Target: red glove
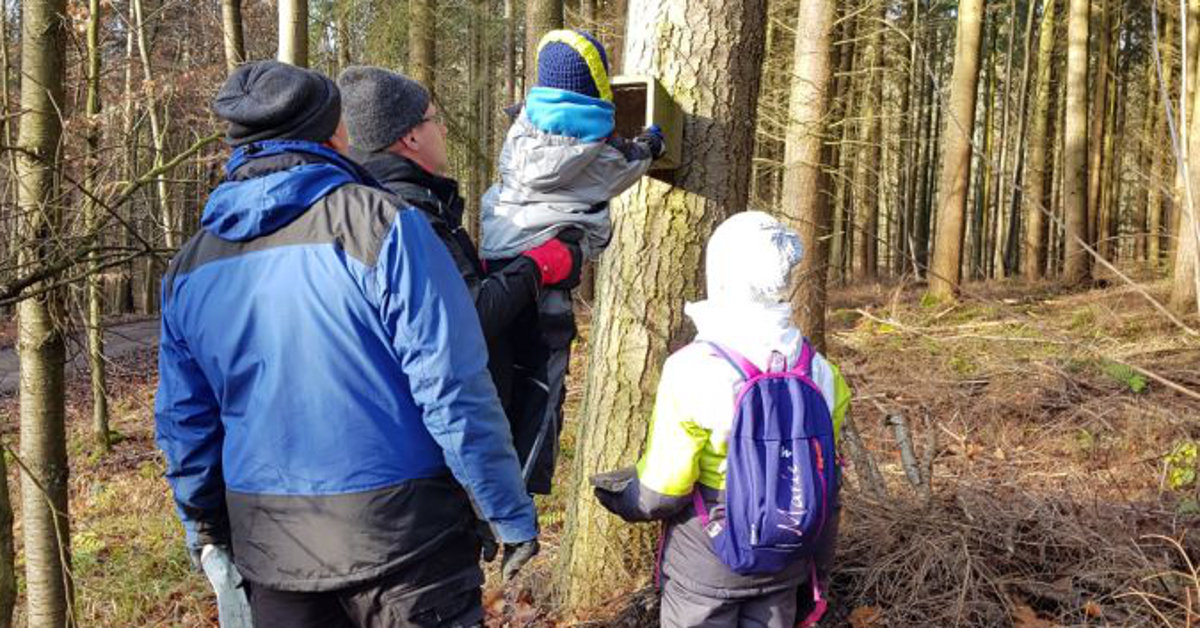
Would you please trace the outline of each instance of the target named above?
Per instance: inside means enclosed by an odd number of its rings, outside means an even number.
[[[521,253],[535,262],[541,274],[541,286],[547,286],[558,284],[571,277],[576,266],[575,256],[566,243],[565,244],[557,238],[553,238],[543,244]]]

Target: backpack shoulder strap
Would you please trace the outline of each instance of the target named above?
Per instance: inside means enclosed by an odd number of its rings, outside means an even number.
[[[711,341],[701,340],[693,344],[708,346],[717,356],[726,360],[741,376],[745,380],[749,380],[761,374],[761,370],[746,358],[735,351]]]
[[[802,345],[800,354],[791,372],[811,379],[812,364],[814,356],[814,352],[807,338],[802,338]]]

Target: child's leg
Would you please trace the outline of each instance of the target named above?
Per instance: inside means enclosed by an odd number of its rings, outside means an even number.
[[[737,627],[742,628],[794,628],[797,623],[797,589],[793,586],[781,591],[757,597],[742,601],[738,610],[738,618]]]
[[[738,628],[738,601],[707,597],[685,589],[672,579],[663,577],[660,622],[661,628]]]

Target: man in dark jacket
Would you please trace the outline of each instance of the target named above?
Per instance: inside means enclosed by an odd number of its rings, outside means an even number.
[[[363,169],[339,153],[347,149],[339,89],[321,74],[268,60],[240,67],[225,83],[213,104],[217,115],[229,123],[227,141],[234,149],[223,183],[209,196],[199,233],[180,250],[163,281],[160,381],[156,402],[157,437],[190,546],[230,545],[239,571],[251,583],[250,600],[257,625],[299,627],[474,626],[482,622],[480,544],[474,528],[473,506],[506,544],[505,571],[509,575],[536,551],[536,514],[524,487],[506,421],[485,364],[485,343],[469,296],[448,254],[422,213],[396,204]]]
[[[551,488],[558,434],[561,428],[560,409],[551,415],[554,425],[543,426],[548,392],[538,378],[538,367],[545,364],[550,351],[541,335],[536,302],[540,289],[551,286],[569,289],[577,285],[582,257],[578,245],[554,239],[511,260],[485,269],[462,223],[464,203],[455,180],[447,177],[446,127],[428,91],[416,81],[381,68],[356,66],[346,69],[339,77],[353,157],[399,199],[399,203],[422,209],[451,254],[473,297],[489,349],[489,367],[510,423],[518,456],[526,466],[527,485],[531,493],[548,494]],[[539,430],[543,432],[540,446],[536,446]],[[531,454],[538,456],[529,464]]]

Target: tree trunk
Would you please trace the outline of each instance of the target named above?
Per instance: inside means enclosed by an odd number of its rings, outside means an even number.
[[[975,156],[979,163],[977,177],[979,181],[976,190],[969,233],[971,246],[970,277],[976,281],[985,277],[985,269],[987,238],[987,212],[993,174],[991,156],[994,143],[995,77],[995,57],[998,28],[994,21],[987,36],[989,51],[984,61],[986,75],[984,91],[985,103],[981,122],[983,129],[983,140],[982,151],[977,151]]]
[[[100,85],[101,55],[99,34],[101,26],[101,0],[89,0],[89,16],[87,34],[88,59],[87,74],[87,152],[84,165],[84,188],[89,193],[83,204],[86,233],[95,235],[99,243],[103,241],[96,232],[99,228],[99,209],[94,197],[99,191],[100,128],[102,107]],[[95,437],[102,452],[107,453],[110,449],[103,337],[103,300],[98,253],[94,251],[89,254],[87,285],[88,314],[87,318],[88,348],[93,404],[93,424]]]
[[[839,282],[844,281],[845,260],[847,256],[846,244],[852,195],[852,166],[855,147],[851,146],[853,123],[846,114],[852,110],[856,92],[852,74],[855,67],[857,20],[847,9],[843,17],[846,36],[842,38],[835,96],[835,110],[830,119],[839,121],[841,127],[839,141],[834,144],[830,159],[837,175],[834,200],[837,204],[833,211],[830,250],[830,267]]]
[[[526,4],[525,76],[525,87],[526,91],[537,83],[537,49],[542,37],[551,30],[562,29],[564,25],[563,0],[528,0]]]
[[[433,93],[435,88],[436,48],[436,11],[437,0],[409,0],[409,42],[408,61],[410,77],[420,83]]]
[[[1098,245],[1099,219],[1102,184],[1104,141],[1104,134],[1108,118],[1108,76],[1110,72],[1111,26],[1111,0],[1101,0],[1096,3],[1098,34],[1097,68],[1094,80],[1090,83],[1093,99],[1089,115],[1091,126],[1089,143],[1088,184],[1088,243],[1094,247]]]
[[[1170,301],[1170,307],[1181,314],[1194,313],[1200,308],[1200,275],[1197,271],[1198,262],[1197,258],[1200,254],[1200,222],[1196,218],[1197,201],[1200,194],[1200,114],[1194,101],[1191,107],[1192,113],[1188,120],[1190,127],[1186,171],[1189,180],[1180,203],[1178,241],[1175,250]],[[1197,46],[1197,55],[1188,60],[1189,65],[1200,63],[1200,46]],[[1193,99],[1200,98],[1200,91],[1189,88],[1188,92],[1193,94]]]
[[[20,356],[20,453],[27,470],[21,474],[28,625],[32,628],[60,628],[74,625],[70,563],[68,501],[68,468],[65,433],[64,382],[65,351],[62,333],[57,323],[63,319],[62,291],[54,289],[18,304],[18,349]],[[66,103],[64,97],[66,17],[64,0],[27,0],[22,7],[21,105],[24,112],[20,124],[17,180],[20,209],[25,218],[20,263],[31,265],[42,263],[63,233],[61,207],[56,204],[54,188],[59,165],[60,113]]]
[[[517,94],[516,65],[516,45],[515,0],[503,0],[504,22],[504,65],[505,77],[504,90],[505,98],[503,106],[507,107],[517,102],[519,98]]]
[[[865,59],[870,72],[864,96],[862,112],[860,116],[859,145],[860,157],[857,164],[857,189],[861,195],[861,201],[855,205],[860,218],[858,257],[858,276],[870,280],[878,278],[878,258],[880,187],[883,180],[881,175],[882,161],[882,100],[883,76],[882,69],[886,11],[886,6],[880,3],[877,19],[870,22],[874,31]],[[865,159],[861,158],[865,151]]]
[[[232,73],[234,69],[246,60],[243,33],[242,8],[242,0],[221,0],[224,49],[227,73]]]
[[[1064,217],[1066,225],[1064,248],[1064,279],[1071,284],[1080,284],[1089,280],[1091,275],[1091,260],[1086,248],[1089,236],[1087,160],[1088,156],[1087,118],[1087,89],[1089,6],[1088,0],[1069,0],[1068,31],[1067,91],[1064,148]]]
[[[1119,104],[1124,92],[1115,76],[1104,79],[1112,84],[1105,90],[1114,97],[1107,99],[1104,115],[1105,127],[1102,137],[1102,155],[1099,163],[1102,170],[1099,193],[1101,197],[1097,204],[1096,229],[1096,247],[1099,255],[1109,261],[1113,261],[1115,248],[1112,238],[1115,234],[1110,229],[1110,216],[1114,214],[1116,200],[1113,196],[1114,184],[1111,177],[1119,177],[1119,173],[1114,167],[1114,161],[1117,157],[1118,152],[1115,148],[1120,128],[1118,115],[1124,110]]]
[[[687,342],[682,305],[701,294],[703,246],[715,225],[734,212],[745,208],[748,197],[762,62],[766,13],[765,0],[633,0],[630,6],[624,65],[629,73],[656,76],[685,112],[683,162],[673,174],[673,184],[648,178],[614,202],[615,223],[612,243],[599,265],[596,306],[591,333],[591,355],[576,454],[576,464],[559,571],[562,599],[569,611],[596,605],[649,574],[653,526],[627,526],[590,498],[589,475],[631,463],[641,449],[662,363],[669,352]]]
[[[132,6],[135,16],[135,32],[143,73],[143,89],[146,101],[146,107],[150,123],[154,153],[153,164],[156,169],[163,165],[165,150],[165,129],[161,126],[157,103],[157,91],[158,87],[153,78],[151,60],[147,43],[143,4],[142,0],[132,0]],[[164,241],[168,249],[174,249],[179,246],[177,221],[171,206],[166,179],[160,174],[156,179],[156,189],[158,196]]]
[[[830,157],[826,140],[826,116],[830,108],[833,62],[834,0],[802,0],[799,7],[794,48],[793,75],[791,81],[782,197],[786,204],[784,212],[796,228],[806,248],[806,254],[798,271],[799,285],[792,300],[799,327],[819,351],[825,351],[825,312],[829,249],[831,182],[826,166]]]
[[[1153,56],[1148,55],[1146,61],[1143,105],[1142,136],[1140,150],[1141,159],[1139,165],[1142,171],[1147,173],[1148,178],[1143,195],[1135,206],[1133,230],[1134,238],[1134,254],[1136,261],[1148,261],[1148,245],[1149,239],[1148,220],[1151,210],[1154,188],[1159,184],[1154,177],[1154,169],[1157,140],[1155,133],[1158,107],[1156,68]]]
[[[971,142],[975,113],[983,16],[983,0],[964,0],[959,3],[954,68],[943,139],[944,145],[939,189],[940,199],[933,262],[929,280],[930,293],[941,299],[954,299],[961,276],[962,249],[971,158]]]
[[[354,15],[354,8],[355,2],[351,0],[338,0],[334,6],[334,25],[336,37],[335,43],[337,60],[337,67],[339,72],[352,65],[351,43],[352,39],[352,19]]]
[[[308,38],[308,0],[278,0],[278,60],[287,63],[301,67],[308,67],[309,63]]]
[[[931,226],[935,173],[935,163],[939,154],[941,130],[941,107],[937,101],[938,97],[935,87],[934,77],[926,75],[924,91],[925,112],[923,125],[926,132],[919,161],[920,179],[918,185],[917,213],[914,228],[914,257],[920,276],[928,277]],[[931,33],[929,50],[937,50],[937,31]]]
[[[1000,115],[1001,119],[1000,150],[998,169],[993,177],[995,202],[992,206],[993,220],[989,260],[989,277],[998,276],[997,267],[1003,268],[1003,247],[1002,240],[1004,232],[1006,199],[1009,191],[1006,185],[1009,159],[1011,154],[1009,147],[1011,143],[1009,137],[1011,93],[1014,81],[1012,73],[1018,17],[1016,0],[1010,0],[1009,13],[1009,28],[1006,53],[1003,95],[1001,99]],[[1026,46],[1025,60],[1028,61],[1028,46]],[[1014,149],[1019,151],[1021,147],[1018,143]],[[1023,109],[1023,100],[1017,107]]]
[[[1033,79],[1031,72],[1032,68],[1036,3],[1030,3],[1027,7],[1025,35],[1023,47],[1024,54],[1021,86],[1017,102],[1018,112],[1018,128],[1016,140],[1016,160],[1012,169],[1011,186],[1011,200],[1009,207],[1008,229],[1005,245],[1003,268],[1004,275],[1010,277],[1016,274],[1020,263],[1021,220],[1022,176],[1027,148],[1026,139],[1028,124],[1028,104],[1029,87]]]
[[[1170,248],[1165,242],[1164,225],[1167,219],[1163,191],[1168,189],[1168,160],[1169,152],[1164,146],[1167,142],[1169,121],[1166,114],[1163,100],[1164,94],[1169,98],[1169,80],[1166,88],[1160,87],[1155,93],[1154,105],[1156,122],[1151,142],[1153,150],[1153,162],[1150,172],[1148,211],[1148,229],[1147,256],[1153,268],[1159,266],[1163,260],[1163,253]],[[1174,20],[1167,19],[1160,40],[1160,49],[1169,49],[1168,43],[1174,40]],[[1164,78],[1174,75],[1174,67],[1171,56],[1167,55],[1162,61]],[[1156,79],[1158,69],[1154,69]]]
[[[1188,0],[1186,23],[1186,53],[1181,51],[1181,78],[1187,88],[1179,93],[1180,102],[1177,127],[1184,155],[1177,157],[1186,161],[1190,159],[1186,153],[1190,152],[1191,119],[1194,113],[1194,95],[1197,79],[1196,55],[1200,47],[1200,0]],[[1167,240],[1168,250],[1167,258],[1173,262],[1178,258],[1177,251],[1180,240],[1180,220],[1184,210],[1186,190],[1182,171],[1177,168],[1175,173],[1174,208],[1169,217]]]
[[[1025,279],[1032,281],[1042,277],[1045,269],[1047,238],[1047,216],[1052,206],[1052,199],[1047,193],[1046,183],[1050,173],[1046,168],[1047,149],[1053,150],[1055,134],[1051,130],[1054,126],[1055,109],[1051,82],[1053,57],[1055,42],[1055,11],[1058,0],[1044,0],[1040,29],[1034,107],[1028,147],[1029,153],[1022,197],[1024,202],[1026,224],[1022,268]]]

